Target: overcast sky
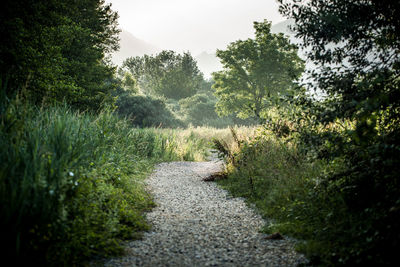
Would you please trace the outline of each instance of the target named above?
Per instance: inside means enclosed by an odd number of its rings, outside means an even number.
[[[128,31],[138,38],[148,42],[162,49],[170,49],[178,52],[189,51],[194,55],[203,51],[212,52],[218,48],[223,49],[231,42],[240,39],[245,39],[254,36],[253,21],[262,21],[266,19],[270,21],[274,24],[285,20],[278,12],[278,5],[275,0],[106,0],[112,3],[112,8],[119,13],[119,21],[120,27]]]

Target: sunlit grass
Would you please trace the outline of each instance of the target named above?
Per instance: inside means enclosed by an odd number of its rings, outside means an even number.
[[[0,155],[2,166],[0,172],[0,199],[2,204],[0,209],[2,241],[7,243],[7,253],[13,260],[28,261],[34,259],[37,264],[73,265],[96,255],[114,255],[121,252],[120,240],[127,238],[137,238],[141,231],[149,229],[142,213],[154,206],[151,197],[147,192],[143,182],[153,169],[154,164],[164,161],[205,160],[211,147],[208,139],[213,136],[205,133],[209,130],[192,129],[182,130],[147,128],[143,129],[130,127],[129,122],[109,112],[103,112],[98,115],[75,112],[66,107],[54,107],[40,110],[31,106],[8,102],[2,109],[0,120],[0,142],[2,149]]]
[[[168,136],[173,139],[176,144],[176,153],[181,160],[205,161],[209,155],[211,150],[214,150],[213,139],[221,139],[225,140],[231,149],[237,149],[237,145],[229,128],[218,128],[202,126],[197,127],[191,127],[184,129],[174,129],[152,128],[147,128],[147,130],[151,130],[161,134]],[[238,136],[242,140],[248,140],[255,134],[257,127],[241,126],[237,126],[233,127]]]

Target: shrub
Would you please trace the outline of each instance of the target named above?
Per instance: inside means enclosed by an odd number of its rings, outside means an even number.
[[[180,127],[184,126],[183,123],[176,118],[174,116],[168,108],[167,110],[165,103],[160,99],[156,99],[148,96],[134,95],[124,93],[119,96],[117,102],[117,113],[122,116],[127,118],[133,125],[141,127]]]

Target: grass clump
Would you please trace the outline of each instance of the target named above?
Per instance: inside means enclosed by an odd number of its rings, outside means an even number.
[[[188,159],[194,158],[193,153],[181,148],[177,136],[154,129],[139,129],[131,128],[130,124],[109,112],[103,112],[98,115],[74,112],[66,107],[57,107],[41,109],[2,98],[0,122],[0,145],[2,149],[0,155],[0,216],[2,241],[6,258],[18,264],[26,263],[39,265],[66,266],[81,265],[87,260],[97,255],[106,256],[122,253],[121,240],[138,237],[140,232],[149,228],[144,219],[143,212],[154,206],[151,197],[145,190],[143,180],[152,169],[155,162]],[[198,147],[193,138],[187,142],[187,147]]]
[[[233,138],[229,128],[224,128],[224,129],[205,126],[198,126],[196,127],[191,127],[183,129],[153,128],[146,129],[150,131],[155,131],[160,134],[164,134],[173,138],[176,145],[175,152],[179,159],[179,160],[194,161],[205,161],[210,154],[210,150],[213,150],[214,146],[213,144],[214,140],[227,140],[230,145],[231,143],[234,149],[236,144],[232,144]],[[233,128],[240,136],[242,138],[246,140],[254,134],[254,127],[242,126],[237,126]]]

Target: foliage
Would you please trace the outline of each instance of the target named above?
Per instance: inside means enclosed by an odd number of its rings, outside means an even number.
[[[316,148],[319,157],[327,159],[333,162],[338,160],[346,162],[342,168],[321,178],[329,189],[330,194],[340,194],[345,202],[353,222],[351,233],[352,239],[348,239],[336,249],[332,249],[331,253],[341,253],[340,257],[332,257],[326,254],[321,255],[335,263],[389,265],[393,256],[390,249],[399,247],[400,229],[397,223],[400,217],[400,192],[398,171],[400,143],[400,106],[398,101],[400,94],[399,78],[400,70],[400,39],[397,33],[400,26],[397,14],[400,6],[398,1],[332,1],[318,1],[281,1],[281,11],[287,16],[294,18],[296,35],[304,41],[304,47],[309,48],[308,56],[318,68],[309,76],[314,80],[313,85],[326,94],[326,98],[313,104],[303,96],[298,99],[305,104],[302,112],[309,118],[315,118],[311,121],[310,129],[300,135]],[[330,126],[344,121],[343,131],[338,131]]]
[[[270,233],[279,231],[284,234],[289,234],[306,242],[299,242],[299,248],[312,260],[312,264],[326,266],[333,263],[325,260],[321,261],[321,255],[328,254],[333,258],[338,259],[345,255],[348,243],[354,236],[353,217],[349,213],[343,198],[339,192],[332,191],[321,182],[321,176],[340,170],[345,162],[339,161],[328,163],[322,160],[309,161],[299,150],[298,142],[289,137],[278,137],[272,132],[264,128],[260,128],[252,139],[248,141],[241,139],[240,149],[229,148],[227,153],[225,145],[222,151],[230,155],[227,170],[228,178],[218,181],[220,185],[230,191],[236,197],[246,197],[249,202],[254,203],[263,216],[269,219],[264,231]],[[342,251],[337,250],[342,247]]]
[[[169,108],[171,108],[178,117],[182,119],[185,124],[191,126],[206,126],[218,128],[226,128],[230,126],[238,125],[245,126],[256,125],[258,122],[250,118],[244,119],[238,118],[236,114],[232,114],[225,116],[220,117],[215,110],[215,106],[217,102],[217,98],[209,92],[201,92],[193,96],[182,99],[178,102],[169,101]]]
[[[0,80],[8,81],[7,92],[8,97],[21,92],[24,98],[37,104],[67,101],[71,105],[80,109],[98,110],[103,103],[113,101],[108,95],[114,86],[107,81],[112,77],[114,69],[106,63],[105,55],[118,48],[117,14],[111,10],[109,4],[105,5],[104,0],[63,1],[57,0],[41,0],[37,1],[29,0],[11,1],[7,0],[2,6],[0,17],[1,22],[0,34],[5,41],[0,44]]]
[[[132,94],[137,94],[139,90],[138,85],[137,87],[137,82],[134,78],[131,73],[127,72],[123,72],[122,74],[122,78],[121,80],[123,88],[127,91]]]
[[[115,111],[120,117],[128,119],[132,124],[133,126],[142,127],[183,127],[184,123],[178,119],[166,104],[166,100],[160,97],[145,96],[140,94],[137,82],[133,77],[133,76],[130,72],[119,69],[117,75],[112,82],[116,85],[116,90],[113,91],[112,96],[116,99],[115,104]]]
[[[232,125],[254,125],[256,122],[250,119],[243,119],[237,118],[234,114],[220,118],[215,110],[215,104],[218,100],[212,93],[212,81],[203,81],[201,85],[201,90],[195,95],[178,100],[169,98],[149,96],[144,96],[137,92],[137,84],[131,73],[120,69],[119,75],[114,82],[117,86],[117,90],[114,91],[113,96],[117,98],[116,105],[116,111],[120,116],[128,118],[135,126],[144,127],[161,127],[163,128],[170,127],[211,126],[212,127],[223,128]]]
[[[163,100],[150,97],[151,96],[133,95],[128,92],[124,93],[119,95],[116,103],[117,107],[116,111],[119,115],[128,119],[133,125],[141,127],[182,127],[183,123],[176,118],[166,106]]]
[[[154,56],[145,55],[142,57],[134,57],[126,59],[123,64],[123,68],[128,70],[138,82],[139,87],[142,92],[148,95],[161,96],[178,100],[183,98],[192,96],[199,90],[203,80],[203,77],[197,66],[196,62],[191,55],[187,52],[182,55],[176,53],[172,51],[164,51]]]
[[[259,119],[263,110],[270,106],[274,97],[280,93],[284,93],[293,86],[293,82],[300,76],[303,71],[304,67],[303,61],[297,56],[297,47],[289,42],[289,40],[281,34],[274,34],[270,32],[271,23],[265,21],[260,23],[256,22],[254,24],[256,39],[241,40],[231,43],[226,50],[218,50],[217,55],[221,60],[224,70],[217,72],[213,74],[215,93],[218,98],[217,109],[220,114],[226,115],[236,111],[241,118],[254,117]]]
[[[301,87],[294,96],[285,96],[292,107],[279,107],[276,116],[270,114],[267,128],[273,132],[262,132],[251,142],[244,143],[236,153],[226,153],[232,155],[228,169],[228,179],[220,181],[236,195],[248,197],[267,216],[276,220],[266,230],[278,230],[306,240],[299,248],[309,257],[311,265],[369,265],[390,266],[395,265],[393,252],[399,247],[400,230],[398,224],[400,218],[399,177],[396,166],[400,163],[398,155],[399,147],[399,40],[395,30],[399,28],[397,15],[399,5],[397,1],[389,1],[384,4],[376,1],[281,1],[281,12],[295,19],[294,29],[303,41],[309,57],[316,67],[309,77],[314,80],[307,85],[309,89],[319,89],[325,96],[314,100]]]
[[[190,127],[183,129],[164,129],[160,128],[154,129],[156,133],[163,134],[167,136],[173,136],[176,144],[176,148],[175,151],[179,158],[186,160],[204,161],[213,147],[212,143],[214,139],[220,139],[227,140],[228,143],[232,143],[232,136],[229,128],[216,128],[207,126],[200,126],[198,127]],[[233,128],[240,138],[246,140],[254,135],[254,128],[247,126],[236,127]]]
[[[178,101],[171,100],[167,100],[167,105],[176,116],[183,120],[186,125],[197,126],[207,126],[219,128],[224,128],[235,125],[256,125],[258,122],[250,118],[244,119],[238,118],[236,113],[224,116],[219,115],[216,110],[216,103],[218,102],[218,98],[214,95],[214,91],[212,87],[214,81],[210,79],[209,81],[204,80],[199,91],[194,95],[190,97],[184,98]]]
[[[129,123],[108,112],[103,112],[96,116],[85,113],[72,112],[68,107],[58,107],[38,110],[37,108],[15,101],[9,101],[2,90],[0,125],[1,160],[0,185],[0,215],[3,257],[17,264],[66,266],[83,265],[85,261],[96,255],[101,256],[113,255],[121,253],[121,239],[138,237],[140,231],[148,229],[142,214],[146,210],[152,207],[151,197],[147,194],[142,181],[151,169],[154,163],[160,161],[201,159],[206,153],[206,143],[194,136],[185,140],[172,133],[151,129],[132,129]]]
[[[186,98],[179,100],[180,111],[184,116],[184,121],[194,126],[206,125],[212,120],[217,120],[219,117],[215,111],[215,107],[216,99],[211,94],[207,94],[203,93],[204,94],[197,94],[191,97]]]

